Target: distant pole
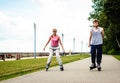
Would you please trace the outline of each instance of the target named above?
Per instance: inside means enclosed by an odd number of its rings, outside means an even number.
[[[83,51],[83,41],[81,41],[81,54]]]
[[[62,35],[62,43],[63,45],[64,36],[63,32]]]
[[[36,24],[34,22],[34,59],[36,59]]]
[[[62,32],[62,44],[65,42],[63,41],[64,39],[64,34]],[[64,55],[64,51],[62,49],[62,55]],[[63,46],[64,46],[64,45],[63,44]]]
[[[86,42],[86,51],[87,53],[87,48],[88,44]]]
[[[73,38],[73,52],[75,52],[75,38]]]

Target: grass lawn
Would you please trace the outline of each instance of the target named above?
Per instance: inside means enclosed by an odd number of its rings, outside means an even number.
[[[120,61],[120,55],[113,55],[113,57],[114,57]]]
[[[29,73],[45,69],[46,64],[47,60],[47,58],[40,58],[36,59],[28,59],[24,60],[12,61],[1,61],[0,64],[0,81],[3,80],[19,76]],[[61,57],[61,58],[63,62],[63,64],[79,60],[89,57],[89,55],[72,55],[74,56],[70,55],[72,56],[67,56]],[[53,57],[53,59],[51,63],[51,67],[54,66],[58,65],[57,61],[55,57]]]

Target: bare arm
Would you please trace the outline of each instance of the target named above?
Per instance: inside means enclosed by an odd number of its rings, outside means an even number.
[[[51,37],[50,37],[47,42],[43,49],[45,51],[46,46],[47,46],[51,39]]]
[[[89,41],[88,47],[90,47],[91,40],[92,36],[92,32],[90,30],[90,34]]]
[[[102,27],[101,35],[102,33],[102,38],[104,38],[104,29]]]
[[[64,52],[65,52],[63,45],[59,36],[59,42]]]

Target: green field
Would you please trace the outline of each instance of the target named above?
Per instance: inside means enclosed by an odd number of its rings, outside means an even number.
[[[4,80],[10,78],[16,77],[22,75],[33,72],[45,69],[45,65],[46,65],[47,58],[40,58],[36,59],[32,59],[20,60],[16,61],[18,60],[14,61],[1,61],[0,64],[0,80]],[[89,55],[75,55],[71,56],[67,56],[61,57],[64,64],[67,63],[83,59],[89,57]],[[54,56],[51,63],[51,67],[54,66],[58,65],[57,61],[55,57]]]
[[[120,61],[120,55],[113,55],[113,57],[114,57]]]

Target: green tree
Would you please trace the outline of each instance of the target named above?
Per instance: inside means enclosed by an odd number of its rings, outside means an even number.
[[[120,50],[120,0],[106,0],[106,2],[104,4],[104,11],[109,21],[110,21],[109,27],[112,31],[110,32],[114,34],[110,36],[112,37],[111,38],[115,40],[113,41],[116,41],[115,49],[118,50]]]
[[[104,28],[105,32],[105,36],[104,40],[103,51],[105,53],[111,53],[113,52],[115,54],[120,54],[120,0],[93,0],[91,1],[95,4],[92,7],[94,10],[90,12],[90,16],[89,16],[88,20],[98,19],[100,23],[100,26]]]

